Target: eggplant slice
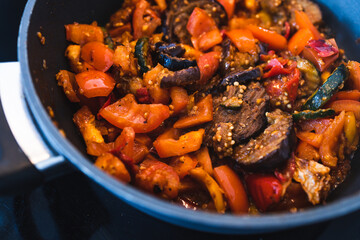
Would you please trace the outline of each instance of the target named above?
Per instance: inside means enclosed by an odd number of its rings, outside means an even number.
[[[226,38],[222,43],[222,59],[220,63],[219,68],[220,74],[224,77],[232,74],[232,72],[241,71],[253,66],[259,61],[259,53],[263,51],[259,44],[258,47],[258,54],[243,53],[238,50],[231,42],[230,39]]]
[[[176,86],[186,87],[195,86],[199,80],[200,78],[200,71],[198,67],[191,67],[174,72],[170,72],[163,77],[160,84],[161,88],[166,88]]]
[[[171,2],[171,9],[167,13],[166,19],[163,27],[164,35],[164,40],[171,42],[178,42],[191,45],[191,37],[186,28],[189,18],[195,7],[198,7],[206,11],[215,21],[218,27],[227,24],[227,16],[226,12],[224,8],[220,3],[215,0],[208,1],[208,0],[191,1],[185,0],[178,0]]]
[[[226,91],[222,94],[213,98],[214,110],[214,119],[207,127],[207,133],[205,137],[205,141],[208,146],[214,148],[215,152],[217,152],[220,158],[232,155],[233,151],[232,147],[237,144],[244,142],[254,135],[256,135],[265,127],[266,123],[265,113],[267,109],[268,101],[268,97],[264,88],[260,83],[255,83],[253,82],[247,86],[243,85],[233,86],[228,86]],[[238,101],[239,106],[226,107],[226,103],[229,99],[233,99],[234,101]]]
[[[293,128],[293,123],[291,115],[277,108],[275,111],[266,113],[267,119],[270,125],[256,138],[251,140],[246,144],[237,146],[235,150],[234,157],[237,163],[245,168],[253,170],[267,170],[274,169],[288,160],[291,155],[295,140],[295,136]]]

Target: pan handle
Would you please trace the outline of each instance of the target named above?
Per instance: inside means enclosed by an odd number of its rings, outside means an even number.
[[[63,156],[57,154],[49,148],[37,129],[35,125],[26,103],[21,86],[20,67],[18,62],[13,62],[9,63],[0,63],[0,94],[2,107],[0,105],[0,125],[1,129],[0,142],[0,195],[12,195],[32,189],[42,183],[43,181],[56,176],[56,173],[65,173],[71,168]]]

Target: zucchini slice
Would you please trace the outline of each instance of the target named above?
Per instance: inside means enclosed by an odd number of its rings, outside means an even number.
[[[345,65],[342,63],[339,67],[334,70],[334,71],[320,88],[317,90],[310,96],[302,107],[302,110],[317,110],[323,106],[333,95],[334,94],[344,86],[344,82],[345,82],[349,75],[349,71]]]
[[[308,97],[319,87],[321,83],[321,79],[318,73],[318,72],[313,64],[307,60],[302,58],[296,58],[297,63],[297,67],[301,72],[305,81],[305,83],[303,86],[299,86],[299,89],[301,93],[301,97]]]
[[[152,66],[151,65],[151,59],[150,61],[151,56],[149,56],[149,38],[147,37],[142,37],[144,38],[139,38],[136,43],[134,55],[138,60],[138,66],[139,64],[141,74],[148,72]]]
[[[331,117],[335,115],[335,110],[334,110],[330,108],[326,109],[321,109],[314,111],[310,110],[306,110],[299,112],[295,111],[292,115],[294,120],[296,121],[303,120],[309,120],[322,118]]]

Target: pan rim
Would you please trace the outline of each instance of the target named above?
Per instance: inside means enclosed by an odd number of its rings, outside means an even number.
[[[155,197],[148,194],[129,185],[126,185],[112,178],[97,168],[78,150],[66,139],[59,133],[41,102],[37,94],[33,83],[29,66],[27,47],[28,30],[30,23],[32,12],[37,0],[29,0],[26,5],[22,18],[19,30],[18,47],[18,57],[20,64],[24,94],[30,109],[33,115],[36,120],[42,134],[51,146],[58,154],[62,155],[83,173],[123,201],[141,211],[161,220],[192,229],[215,233],[232,234],[245,234],[271,232],[320,222],[342,216],[356,210],[360,209],[360,192],[354,194],[335,201],[327,205],[318,206],[295,213],[274,213],[257,216],[244,215],[242,216],[236,216],[228,214],[223,215],[199,211],[192,211]]]

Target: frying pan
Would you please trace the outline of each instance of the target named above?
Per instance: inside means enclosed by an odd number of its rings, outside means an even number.
[[[48,155],[32,164],[29,160],[18,160],[7,163],[7,171],[1,170],[1,192],[8,193],[15,189],[24,190],[34,186],[50,176],[63,173],[65,164],[79,170],[125,202],[146,213],[164,221],[185,227],[209,232],[245,234],[274,231],[331,219],[348,213],[360,208],[360,160],[359,151],[355,155],[352,164],[351,174],[341,186],[331,196],[326,205],[319,206],[301,211],[297,213],[274,213],[257,216],[242,215],[238,216],[229,214],[223,215],[198,211],[194,212],[154,197],[131,186],[125,185],[110,177],[95,167],[87,156],[83,140],[72,121],[72,116],[78,107],[69,103],[54,77],[57,72],[68,67],[64,55],[67,43],[65,38],[64,25],[75,22],[84,23],[91,23],[94,19],[101,25],[105,24],[112,13],[121,6],[121,1],[116,0],[30,0],[26,6],[19,31],[18,52],[22,76],[22,88],[29,111],[28,119],[35,125],[38,136],[45,145]],[[360,35],[360,3],[356,0],[341,1],[333,0],[319,0],[324,16],[325,21],[335,30],[338,45],[344,48],[350,59],[359,60],[360,48],[355,41]],[[37,32],[41,32],[46,39],[45,45],[41,44],[37,36]],[[55,115],[51,118],[48,113],[50,106]],[[63,130],[65,137],[58,130]]]

